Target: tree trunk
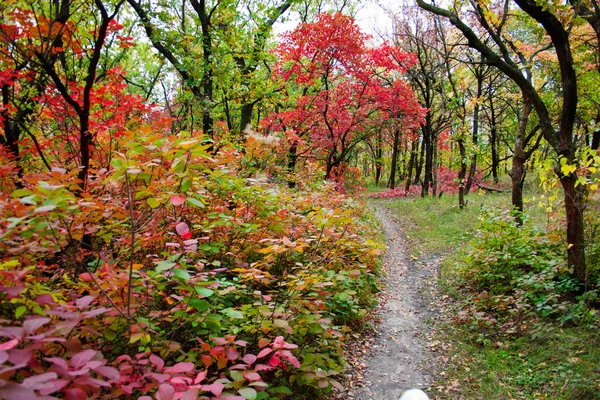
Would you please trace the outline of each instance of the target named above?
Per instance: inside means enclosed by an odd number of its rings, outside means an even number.
[[[290,147],[288,151],[288,161],[287,170],[289,178],[288,179],[288,188],[292,189],[296,187],[295,173],[295,169],[297,162],[298,157],[297,152],[297,144],[293,143]]]
[[[411,145],[411,149],[409,161],[408,160],[407,174],[405,184],[405,194],[409,192],[410,190],[410,186],[412,182],[412,172],[415,166],[416,159],[417,155],[417,148],[418,144],[417,140],[414,140]]]
[[[396,183],[396,175],[397,163],[399,148],[399,144],[400,132],[398,128],[394,132],[394,137],[392,157],[391,164],[391,168],[389,180],[389,189],[395,189]]]
[[[241,107],[240,122],[239,131],[240,136],[243,136],[246,129],[251,123],[252,116],[255,103],[251,103],[247,104],[243,104],[242,109]]]
[[[479,100],[482,96],[483,76],[483,71],[478,69],[477,76],[477,100],[474,106],[473,113],[472,143],[475,148],[473,152],[470,169],[469,172],[465,187],[465,194],[468,194],[470,192],[472,185],[476,172],[477,158],[477,151],[476,147],[478,143],[479,116],[480,106]]]
[[[560,181],[565,194],[565,207],[567,224],[568,262],[569,266],[574,268],[573,275],[582,283],[586,283],[587,279],[587,270],[585,266],[585,251],[584,224],[583,213],[585,205],[584,192],[584,186],[579,184],[576,188],[577,175],[575,173],[565,176],[560,176]]]
[[[515,139],[514,152],[512,160],[512,169],[510,174],[512,186],[512,205],[518,214],[515,217],[516,225],[521,226],[523,222],[522,218],[523,208],[523,188],[525,172],[524,169],[524,164],[526,160],[525,153],[525,138],[529,116],[532,110],[532,104],[523,93],[523,106],[522,113],[519,119],[519,124]]]
[[[462,210],[465,206],[465,199],[464,201],[465,193],[465,179],[467,170],[466,157],[466,150],[464,144],[464,139],[460,139],[456,140],[459,146],[461,161],[460,163],[461,167],[459,171],[458,177],[459,181],[459,206]]]
[[[431,186],[433,178],[432,174],[433,162],[433,147],[432,143],[434,134],[432,129],[430,113],[428,113],[426,117],[426,123],[423,127],[423,146],[425,150],[425,158],[424,177],[422,185],[421,198],[429,195],[430,186]]]
[[[417,160],[417,164],[415,176],[414,183],[417,184],[421,181],[421,178],[424,161],[424,153],[425,147],[423,143],[421,143],[420,148],[420,154],[418,159]]]
[[[383,150],[381,134],[376,137],[375,161],[375,183],[378,187],[380,182],[381,177],[383,160]]]

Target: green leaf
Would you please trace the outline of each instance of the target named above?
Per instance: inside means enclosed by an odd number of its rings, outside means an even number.
[[[15,318],[20,318],[27,310],[26,306],[20,305],[22,306],[17,307],[17,308],[15,311]]]
[[[214,291],[210,289],[199,287],[195,287],[195,289],[199,296],[204,297],[209,297],[213,295],[214,293]]]
[[[34,194],[33,193],[32,191],[25,189],[16,189],[18,190],[14,190],[11,194],[11,197],[22,197],[30,195]]]
[[[160,206],[160,202],[157,199],[153,198],[148,198],[146,201],[149,206],[154,209]]]
[[[191,277],[189,273],[185,270],[177,268],[173,270],[173,275],[178,278],[183,280],[187,280],[191,279]]]
[[[227,308],[227,309],[222,310],[222,313],[227,316],[234,319],[244,319],[245,317],[243,312],[230,308]]]
[[[170,261],[166,261],[164,260],[156,263],[156,266],[155,271],[157,272],[161,272],[169,270],[173,268],[176,264]]]
[[[203,322],[204,327],[215,332],[220,332],[221,330],[221,326],[220,321],[210,318],[206,318]]]
[[[199,299],[197,298],[190,301],[190,306],[201,312],[206,310],[209,306],[209,303],[205,300]]]
[[[191,197],[187,197],[186,200],[186,202],[193,206],[201,208],[205,208],[205,204],[200,201],[196,199]]]
[[[181,190],[182,193],[186,193],[190,188],[193,182],[193,180],[192,178],[188,178],[182,183]]]
[[[110,329],[106,329],[103,331],[103,335],[107,340],[111,341],[115,339],[117,335],[116,334],[115,332]]]
[[[239,390],[239,394],[243,396],[245,399],[250,400],[256,400],[257,394],[256,390],[251,388],[246,387]]]
[[[341,301],[345,301],[349,300],[350,296],[348,293],[344,292],[340,293],[335,297],[338,297]]]
[[[242,372],[235,370],[230,370],[230,374],[232,379],[235,381],[239,382],[243,382],[245,379]]]

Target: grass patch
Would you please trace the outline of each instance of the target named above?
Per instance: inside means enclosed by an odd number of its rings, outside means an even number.
[[[450,296],[448,318],[437,326],[437,338],[444,347],[440,375],[430,389],[433,399],[574,399],[583,400],[600,399],[600,336],[597,329],[580,326],[564,326],[554,322],[533,318],[526,321],[529,327],[519,334],[486,336],[484,341],[480,329],[471,329],[467,323],[458,323],[458,314],[469,304],[473,294],[465,290],[464,280],[458,271],[463,267],[469,241],[476,236],[476,228],[482,206],[489,208],[508,206],[510,202],[509,194],[477,194],[469,196],[469,203],[466,209],[459,210],[456,196],[445,196],[441,199],[417,198],[386,200],[386,204],[392,208],[405,227],[405,233],[411,244],[410,252],[414,259],[440,254],[446,255],[443,262],[440,282],[443,294]],[[531,213],[529,223],[543,226],[547,224],[545,210],[546,204],[539,204],[539,197],[526,206]]]
[[[458,205],[458,198],[454,195],[444,195],[440,198],[405,198],[390,200],[383,200],[395,211],[405,227],[405,235],[411,242],[411,255],[415,258],[440,254],[446,254],[461,247],[473,237],[480,209],[484,206],[497,207],[508,204],[506,196],[502,194],[470,194],[468,198],[467,206],[461,210]]]

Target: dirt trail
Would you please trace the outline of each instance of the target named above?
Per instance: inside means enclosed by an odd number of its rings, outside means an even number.
[[[375,213],[382,224],[388,244],[388,250],[384,258],[384,266],[387,276],[383,279],[384,286],[377,312],[381,322],[375,329],[375,336],[368,351],[360,357],[360,363],[367,366],[355,379],[357,386],[354,390],[349,392],[347,397],[362,400],[397,400],[403,391],[409,388],[427,388],[431,382],[435,369],[434,360],[427,346],[430,333],[427,320],[435,316],[428,303],[432,293],[436,290],[435,283],[438,272],[438,262],[412,262],[408,253],[408,246],[400,225],[391,212],[382,202],[374,202]]]

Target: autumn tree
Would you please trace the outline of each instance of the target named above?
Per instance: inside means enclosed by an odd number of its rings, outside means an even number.
[[[320,160],[325,164],[325,179],[330,179],[340,172],[354,148],[370,134],[373,126],[379,126],[375,118],[401,118],[407,128],[417,125],[422,112],[410,87],[399,77],[413,61],[412,56],[386,44],[370,49],[366,45],[368,37],[362,33],[352,18],[339,13],[333,14],[319,14],[314,24],[303,23],[293,31],[285,34],[277,50],[280,59],[275,71],[276,79],[283,84],[295,83],[284,100],[287,109],[271,115],[269,124],[286,133],[289,146],[288,159],[295,160],[299,154],[312,156]],[[294,168],[294,162],[290,162],[290,169]]]
[[[476,17],[477,22],[491,37],[495,47],[485,43],[463,19],[459,14],[459,8],[443,9],[423,0],[417,0],[418,5],[433,13],[444,17],[460,30],[467,40],[468,45],[481,53],[486,63],[499,69],[514,81],[532,103],[538,117],[541,131],[545,139],[552,147],[559,158],[564,158],[568,165],[577,165],[577,145],[573,131],[577,107],[577,82],[570,45],[569,28],[563,17],[561,8],[549,9],[532,0],[514,0],[516,5],[539,24],[547,34],[558,59],[561,86],[560,95],[562,103],[558,121],[552,118],[548,105],[540,94],[511,56],[510,48],[501,33],[511,10],[509,1],[504,1],[501,7],[492,9],[480,3],[471,2],[470,10]],[[577,186],[577,174],[575,170],[557,167],[556,172],[563,187],[567,220],[568,264],[574,268],[574,276],[583,283],[586,277],[583,216],[584,204],[584,195],[583,188]]]

